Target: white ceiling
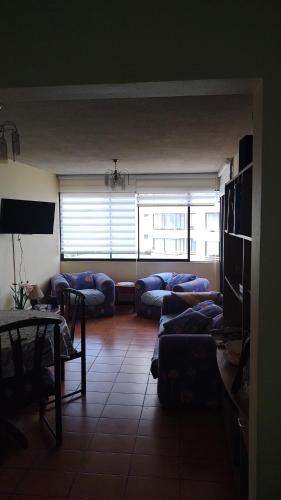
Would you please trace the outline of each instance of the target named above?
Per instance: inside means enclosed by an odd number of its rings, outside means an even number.
[[[57,174],[78,174],[103,173],[107,169],[112,167],[112,158],[119,158],[119,169],[123,168],[132,173],[183,172],[211,172],[218,171],[228,157],[234,156],[237,152],[239,139],[244,135],[252,132],[252,95],[213,95],[162,97],[103,98],[84,98],[63,100],[63,96],[47,100],[11,99],[4,100],[0,91],[0,99],[5,105],[0,115],[1,122],[7,119],[14,121],[19,129],[21,140],[21,154],[18,161],[41,168]]]

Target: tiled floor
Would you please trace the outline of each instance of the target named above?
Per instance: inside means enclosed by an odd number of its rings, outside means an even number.
[[[58,499],[131,500],[233,500],[233,484],[226,448],[221,415],[218,411],[164,411],[159,405],[156,393],[156,384],[149,373],[150,361],[157,333],[157,322],[138,318],[132,313],[120,308],[115,317],[87,322],[87,395],[65,404],[63,408],[63,420],[64,436],[62,449],[56,450],[44,426],[40,427],[37,413],[28,412],[19,423],[29,437],[29,449],[10,451],[0,469],[0,500],[54,498]],[[80,383],[79,361],[66,363],[66,388],[74,388]]]

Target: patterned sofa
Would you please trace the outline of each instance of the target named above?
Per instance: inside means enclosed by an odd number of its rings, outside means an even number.
[[[52,295],[55,296],[59,304],[61,303],[60,293],[63,288],[73,288],[82,292],[85,296],[86,311],[87,315],[96,317],[102,315],[107,316],[111,316],[114,314],[115,292],[115,283],[110,277],[103,273],[97,273],[89,271],[84,272],[72,273],[57,274],[51,278],[51,283]]]
[[[202,405],[207,406],[218,404],[220,392],[220,379],[216,359],[216,346],[210,331],[222,328],[221,294],[217,292],[207,292],[201,302],[191,308],[178,295],[164,296],[159,335],[157,340],[151,365],[151,372],[154,378],[157,378],[157,390],[160,403],[165,407],[181,406],[186,407]]]
[[[171,291],[184,292],[202,292],[208,290],[209,282],[206,278],[197,277],[192,274],[169,272],[154,274],[142,279],[138,279],[135,284],[135,310],[137,315],[148,318],[159,319],[161,315],[161,309],[164,297],[171,295]]]

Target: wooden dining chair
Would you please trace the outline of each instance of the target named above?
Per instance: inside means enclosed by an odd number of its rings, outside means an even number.
[[[74,352],[67,357],[62,358],[62,365],[61,369],[62,377],[64,381],[65,375],[64,366],[65,362],[79,358],[81,358],[81,388],[66,394],[61,398],[66,398],[81,393],[82,395],[86,393],[86,338],[85,315],[85,298],[84,294],[77,290],[70,288],[64,288],[61,293],[61,314],[65,319],[68,325],[70,334],[74,347]],[[75,343],[77,336],[79,337],[78,347],[75,347]]]
[[[61,383],[60,342],[60,318],[46,318],[26,319],[0,326],[0,413],[1,417],[0,424],[3,434],[8,434],[14,438],[20,446],[25,447],[29,444],[24,434],[11,423],[9,418],[13,417],[24,408],[30,404],[34,403],[38,404],[40,420],[44,421],[50,431],[55,438],[57,447],[61,445],[62,441]],[[50,336],[53,331],[53,338],[51,342],[54,346],[54,375],[44,364],[44,351],[47,342],[46,335]],[[55,430],[45,416],[45,407],[50,396],[54,396],[55,408]]]

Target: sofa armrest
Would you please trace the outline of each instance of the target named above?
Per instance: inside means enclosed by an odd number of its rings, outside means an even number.
[[[136,281],[135,286],[136,290],[142,291],[141,292],[141,294],[147,291],[154,290],[162,289],[163,287],[163,281],[157,276],[152,275],[145,278],[139,279]]]
[[[160,277],[152,275],[149,276],[145,278],[139,279],[138,279],[135,284],[135,309],[137,313],[137,314],[141,314],[141,297],[145,292],[153,290],[158,290],[163,288],[163,281]]]
[[[159,342],[158,367],[158,378],[157,389],[160,402],[165,406],[203,404],[213,404],[218,401],[219,393],[219,379],[216,358],[216,345],[211,335],[207,334],[168,334],[160,337]]]
[[[62,289],[66,288],[70,288],[70,286],[68,282],[64,277],[62,274],[57,274],[51,278],[51,283],[52,295],[57,296]]]
[[[106,299],[106,301],[108,301],[113,304],[115,299],[115,284],[113,280],[109,276],[104,273],[95,273],[94,276],[96,287],[99,290],[105,295]]]
[[[162,310],[161,314],[163,315],[178,314],[182,313],[184,311],[188,308],[191,307],[179,297],[171,293],[171,295],[168,295],[163,297]]]
[[[208,291],[209,284],[209,280],[205,278],[195,278],[197,279],[183,283],[178,284],[173,287],[173,291],[182,292],[199,292]]]

